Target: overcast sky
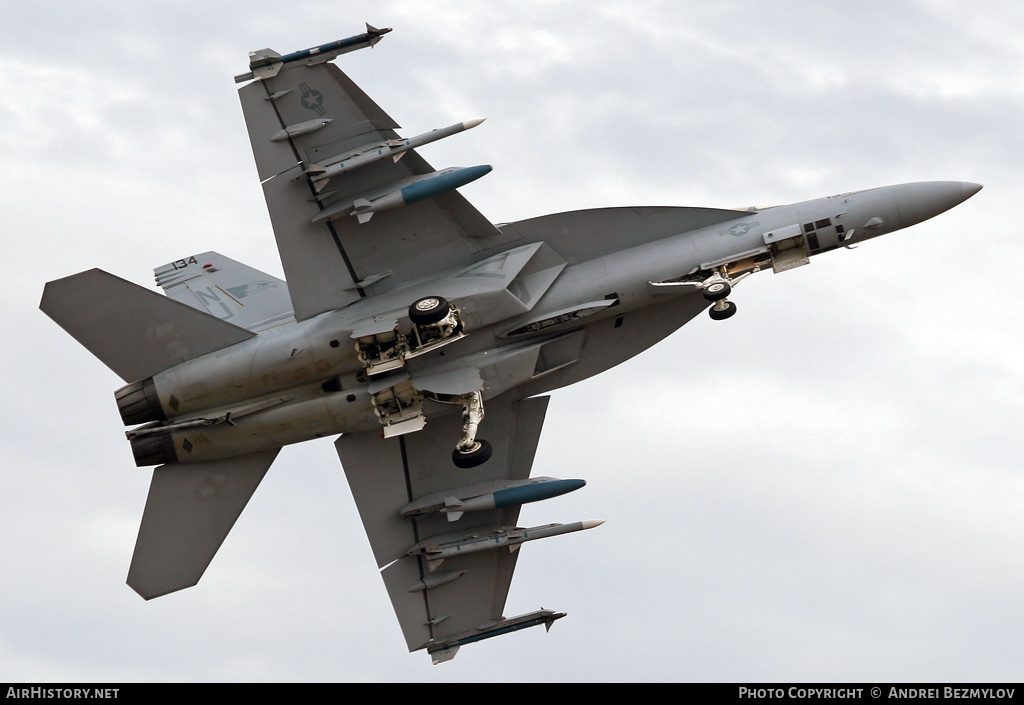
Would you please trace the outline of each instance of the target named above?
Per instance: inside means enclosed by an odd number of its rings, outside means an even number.
[[[0,219],[5,264],[0,542],[0,681],[776,681],[1021,681],[1024,677],[1024,324],[1019,205],[1024,201],[1024,6],[1018,0],[621,2],[60,2],[3,0],[0,33]],[[505,612],[509,617],[544,606],[569,613],[548,634],[537,628],[463,648],[454,661],[435,667],[423,652],[408,654],[332,445],[328,439],[284,449],[198,586],[146,603],[124,584],[152,470],[135,468],[111,394],[122,382],[37,309],[44,283],[94,266],[150,287],[153,267],[210,248],[274,274],[281,271],[232,78],[247,69],[247,52],[267,46],[285,53],[362,32],[363,22],[395,28],[376,48],[343,56],[336,62],[411,135],[473,117],[489,117],[479,128],[420,150],[435,167],[493,164],[494,172],[461,191],[494,223],[578,208],[627,205],[765,206],[912,180],[967,180],[986,185],[979,194],[947,214],[856,248],[829,253],[792,272],[751,276],[734,293],[739,315],[723,323],[702,315],[656,347],[599,377],[553,394],[533,474],[585,478],[585,490],[523,508],[521,525],[604,518],[603,527],[524,546]]]

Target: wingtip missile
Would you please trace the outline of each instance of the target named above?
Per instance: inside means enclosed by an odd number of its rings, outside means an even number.
[[[534,612],[510,618],[502,618],[484,626],[474,628],[438,639],[433,639],[425,645],[434,665],[452,660],[462,645],[473,643],[543,624],[548,632],[554,622],[566,616],[565,612],[557,612],[543,608]]]
[[[389,33],[394,30],[389,27],[381,28],[377,28],[373,26],[368,23],[364,23],[366,30],[366,34],[372,36],[377,37],[377,41],[385,34]]]
[[[249,53],[250,63],[250,72],[234,76],[235,83],[241,83],[249,80],[270,78],[276,75],[289,64],[300,62],[304,65],[309,65],[323,63],[345,53],[373,46],[386,34],[392,31],[390,27],[376,28],[366,22],[366,32],[361,34],[290,53],[283,56],[270,49],[262,49]]]

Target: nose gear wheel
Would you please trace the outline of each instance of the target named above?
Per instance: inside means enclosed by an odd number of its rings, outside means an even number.
[[[734,280],[730,280],[727,275],[723,273],[721,269],[716,267],[711,276],[700,284],[703,297],[714,305],[709,309],[709,316],[714,320],[724,320],[734,315],[738,309],[735,304],[727,300],[732,291],[733,285],[750,273],[744,274]]]
[[[736,313],[737,309],[736,305],[732,302],[723,299],[716,302],[709,310],[709,316],[714,320],[724,320],[732,316]]]

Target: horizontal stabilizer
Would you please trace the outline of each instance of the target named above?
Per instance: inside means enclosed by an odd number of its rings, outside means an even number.
[[[243,341],[256,334],[98,269],[93,269],[46,283],[39,308],[126,382],[140,381],[183,362]]]
[[[127,584],[146,600],[196,585],[276,457],[280,448],[240,457],[207,462],[163,465],[155,469],[127,580]]]

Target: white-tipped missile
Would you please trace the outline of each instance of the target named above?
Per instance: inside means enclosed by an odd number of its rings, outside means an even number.
[[[564,524],[556,523],[529,528],[503,527],[489,532],[476,534],[436,536],[416,544],[408,550],[407,554],[411,556],[422,556],[426,561],[430,571],[435,570],[444,559],[464,554],[504,547],[514,552],[525,542],[593,528],[604,523],[604,520],[587,520]]]
[[[333,159],[328,163],[311,165],[305,173],[311,178],[317,190],[321,190],[330,178],[388,157],[397,162],[407,151],[475,127],[487,118],[475,118],[442,128],[433,130],[408,139],[397,139],[374,143],[362,146]]]

